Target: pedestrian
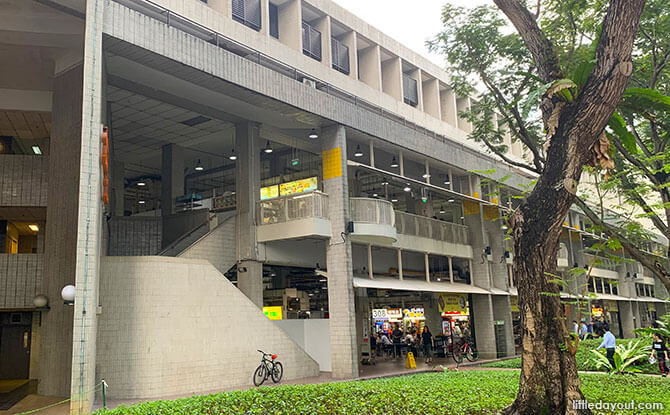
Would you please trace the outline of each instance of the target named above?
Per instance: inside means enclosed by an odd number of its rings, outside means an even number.
[[[581,322],[580,331],[580,339],[582,340],[586,339],[588,334],[588,330],[587,326],[584,321]]]
[[[375,358],[377,353],[377,333],[373,333],[370,337],[371,358],[373,362]]]
[[[579,326],[576,320],[573,320],[573,331],[575,335],[575,336],[579,336]]]
[[[386,333],[382,332],[380,340],[381,345],[381,349],[386,359],[387,358],[388,358],[393,347],[393,345]]]
[[[608,325],[603,325],[601,329],[605,331],[603,335],[602,330],[599,334],[603,336],[603,340],[596,350],[603,348],[607,349],[606,350],[606,354],[607,358],[611,365],[613,371],[616,370],[616,367],[614,359],[614,355],[616,346],[616,342],[615,337],[610,331]]]
[[[423,349],[427,364],[432,361],[431,351],[434,346],[434,340],[428,326],[424,326],[422,335]]]
[[[392,332],[392,339],[394,347],[394,358],[397,358],[401,356],[401,340],[403,336],[403,334],[398,325],[396,324]]]
[[[457,353],[457,349],[461,346],[462,340],[463,335],[461,330],[460,325],[458,322],[456,322],[452,331],[452,337],[453,351],[455,355]]]
[[[662,377],[666,377],[668,373],[668,368],[667,364],[670,359],[668,357],[668,349],[662,337],[658,333],[654,333],[653,336],[654,341],[653,342],[651,357],[655,358],[658,362],[659,367]]]

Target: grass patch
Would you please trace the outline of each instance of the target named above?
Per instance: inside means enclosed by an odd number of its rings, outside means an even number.
[[[580,341],[576,357],[575,355],[578,370],[585,371],[599,371],[595,366],[587,364],[590,352],[589,351],[594,349],[600,345],[602,341],[601,339],[589,339]],[[482,367],[499,368],[510,368],[521,369],[521,357],[517,358],[494,362],[481,365]],[[643,373],[648,374],[660,374],[657,364],[649,364],[647,359],[637,362],[634,367],[638,369]],[[643,338],[642,340],[642,344],[649,346],[651,345],[651,339]],[[631,339],[618,339],[617,344],[623,342],[627,343]]]
[[[97,411],[96,415],[229,414],[281,414],[285,415],[322,414],[340,414],[477,415],[494,414],[512,402],[516,395],[519,375],[517,371],[475,371],[468,371],[421,374],[394,378],[311,385],[297,385],[260,388],[179,399],[174,401],[154,401],[108,411]],[[592,402],[600,400],[612,402],[662,402],[665,408],[670,408],[670,398],[667,379],[658,378],[597,374],[584,374],[580,376],[585,397]],[[619,414],[656,414],[664,412],[647,412],[636,410]]]

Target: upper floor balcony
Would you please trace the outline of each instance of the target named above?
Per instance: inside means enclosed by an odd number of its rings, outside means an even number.
[[[596,256],[593,254],[587,253],[583,253],[584,262],[585,262],[584,266],[589,267],[593,266],[591,273],[592,276],[616,279],[619,277],[617,270],[618,265],[616,261],[606,257],[602,254]]]
[[[302,238],[306,237],[327,238],[331,237],[331,226],[328,214],[328,195],[322,192],[314,191],[315,192],[280,197],[258,202],[257,211],[257,238],[259,242],[276,240]]]
[[[411,214],[406,212],[396,211],[395,214],[396,219],[397,241],[395,245],[403,249],[414,250],[437,254],[443,254],[460,257],[472,258],[472,249],[469,244],[468,227],[466,226],[418,215]]]
[[[351,218],[354,224],[354,231],[351,235],[353,241],[371,243],[389,244],[396,241],[396,228],[395,217],[392,203],[385,200],[370,198],[350,198],[350,212]]]

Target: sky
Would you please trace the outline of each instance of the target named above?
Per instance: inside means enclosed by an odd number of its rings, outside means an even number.
[[[469,7],[492,2],[485,0],[333,0],[343,7],[386,34],[440,66],[444,66],[444,62],[441,56],[429,53],[425,45],[425,41],[434,37],[442,28],[440,17],[441,8],[447,2],[457,6]]]

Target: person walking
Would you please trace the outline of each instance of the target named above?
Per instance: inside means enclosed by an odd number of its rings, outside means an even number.
[[[423,350],[427,365],[432,361],[431,351],[434,346],[434,340],[428,326],[424,326],[422,336]]]
[[[653,341],[651,357],[657,359],[662,378],[663,377],[666,377],[668,373],[668,368],[667,363],[670,359],[668,357],[669,352],[664,340],[658,333],[653,333]]]
[[[579,326],[576,320],[573,320],[573,331],[575,335],[575,336],[579,336]]]
[[[583,339],[587,338],[588,333],[588,329],[586,324],[582,321],[581,323],[579,336],[581,340],[585,340]]]
[[[394,347],[394,358],[397,358],[401,356],[401,340],[403,336],[403,332],[399,329],[398,325],[396,325],[392,332],[392,339]]]
[[[603,335],[603,340],[596,350],[603,348],[607,349],[606,350],[606,354],[607,358],[611,365],[613,371],[616,370],[614,358],[616,343],[615,336],[611,333],[608,325],[603,325],[604,335],[601,330],[599,334]]]

